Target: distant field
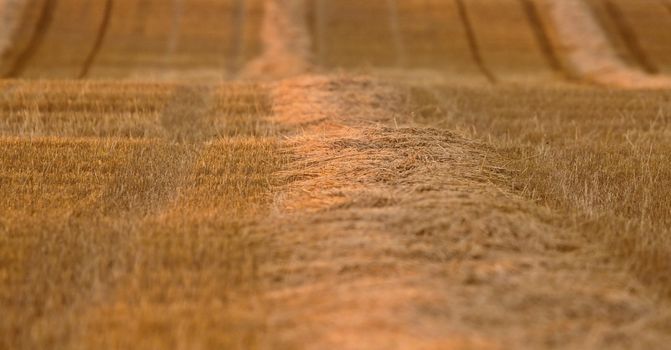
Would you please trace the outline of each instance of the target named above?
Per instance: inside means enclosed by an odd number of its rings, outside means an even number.
[[[2,70],[7,77],[63,79],[90,78],[160,78],[170,72],[178,71],[196,78],[219,79],[235,75],[246,61],[260,53],[258,33],[263,9],[261,1],[213,1],[209,0],[175,1],[168,7],[165,1],[153,0],[146,1],[108,0],[92,2],[77,0],[33,0],[24,20],[26,24],[16,38],[16,50],[2,62]]]
[[[663,348],[671,341],[671,230],[671,85],[666,75],[671,72],[670,0],[104,0],[26,0],[7,50],[0,55],[0,349],[169,349],[420,348],[424,349]],[[584,6],[584,17],[563,17],[564,22],[600,30],[580,32],[586,43],[567,40],[552,9],[559,1]],[[589,41],[614,54],[604,66],[597,65]]]
[[[670,45],[667,31],[659,30],[670,23],[671,17],[668,2],[651,0],[635,1],[610,0],[604,1],[589,0],[588,2],[600,22],[607,30],[613,43],[617,45],[620,55],[630,63],[651,72],[663,72],[668,73],[670,65],[669,56]]]
[[[334,3],[326,1],[311,1],[309,16],[318,63],[328,66],[341,67],[417,69],[433,69],[459,77],[470,77],[485,74],[494,80],[535,76],[545,79],[551,72],[551,64],[543,54],[542,47],[535,36],[533,18],[526,12],[522,1],[510,0],[497,2],[476,0],[467,1],[383,1],[368,1],[365,6],[355,1]],[[370,26],[370,30],[360,31],[361,26]]]

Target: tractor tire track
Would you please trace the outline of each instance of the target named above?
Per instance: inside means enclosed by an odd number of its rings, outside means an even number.
[[[20,76],[28,65],[32,57],[34,56],[44,39],[45,35],[49,28],[53,18],[53,13],[56,6],[56,0],[45,0],[42,4],[41,11],[37,21],[35,29],[27,45],[21,53],[16,58],[5,77],[8,78],[14,78]]]
[[[651,74],[655,74],[659,73],[659,69],[651,60],[639,41],[635,32],[627,21],[619,6],[610,0],[603,0],[604,5],[607,12],[611,19],[612,19],[619,36],[621,37],[625,45],[637,64],[647,73]]]
[[[113,10],[113,4],[114,0],[106,0],[104,7],[102,20],[96,36],[94,44],[91,50],[84,61],[82,69],[78,77],[80,79],[85,78],[88,74],[102,46],[108,31],[110,21]]]
[[[529,23],[537,43],[549,67],[555,72],[564,77],[568,77],[569,75],[562,63],[552,44],[538,9],[532,0],[519,0]]]
[[[468,43],[472,58],[479,70],[486,78],[490,83],[495,84],[499,81],[487,66],[483,60],[477,39],[465,4],[463,0],[455,0],[458,9],[458,13],[466,34]]]
[[[406,61],[405,54],[405,47],[403,38],[400,27],[399,21],[398,4],[397,0],[386,0],[389,23],[389,29],[391,34],[394,51],[396,58],[396,65],[399,67],[403,67]]]

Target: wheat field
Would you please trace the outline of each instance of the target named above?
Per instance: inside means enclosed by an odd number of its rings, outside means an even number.
[[[670,0],[0,0],[0,349],[666,349],[671,342],[671,81]]]

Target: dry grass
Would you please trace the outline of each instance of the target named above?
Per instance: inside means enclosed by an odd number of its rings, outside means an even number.
[[[45,81],[34,83],[16,80],[4,82],[4,90],[0,98],[0,132],[5,136],[52,136],[109,137],[117,136],[138,138],[145,137],[160,137],[163,133],[160,123],[160,114],[176,89],[175,85],[103,83],[85,83],[69,81]]]
[[[273,133],[262,119],[270,111],[263,90],[251,85],[223,86],[205,89],[191,87],[96,83],[92,87],[81,83],[43,82],[40,86],[17,82],[17,98],[2,101],[3,134],[0,159],[0,248],[1,317],[0,326],[1,349],[120,347],[148,348],[163,347],[250,347],[261,323],[253,312],[240,313],[232,300],[236,294],[253,290],[260,251],[258,240],[245,232],[268,210],[271,188],[277,185],[272,174],[282,168],[285,161],[275,139],[264,137]],[[160,123],[180,111],[188,111],[192,124]],[[117,119],[102,122],[109,115]]]
[[[622,268],[623,261],[660,294],[671,295],[669,243],[671,170],[668,118],[670,94],[663,92],[615,92],[570,86],[558,78],[563,68],[551,62],[552,48],[528,10],[535,0],[310,1],[257,0],[115,1],[83,6],[83,0],[32,0],[13,47],[0,67],[5,75],[23,77],[142,78],[138,81],[0,80],[0,349],[162,348],[185,349],[238,348],[661,348],[670,343],[671,310]],[[221,84],[219,80],[240,77],[268,80],[324,68],[369,69],[378,74],[418,85],[410,89],[361,76],[309,75],[259,85],[252,83]],[[538,85],[504,85],[527,77]],[[471,86],[438,85],[448,78]],[[53,4],[53,11],[41,12],[41,4]],[[487,80],[503,87],[479,84]]]
[[[274,120],[289,127],[290,136],[285,144],[291,152],[291,160],[282,174],[288,179],[277,200],[279,215],[271,217],[268,232],[261,231],[268,254],[259,266],[260,276],[259,303],[268,309],[266,332],[272,345],[317,348],[546,348],[656,347],[667,342],[669,312],[645,297],[647,293],[607,258],[601,249],[571,229],[557,224],[562,218],[519,197],[514,189],[503,187],[513,178],[504,167],[508,154],[448,130],[392,126],[405,123],[401,91],[392,86],[367,78],[308,76],[276,84],[273,94]]]
[[[559,210],[567,215],[566,225],[578,229],[588,237],[606,242],[604,248],[614,257],[620,257],[641,279],[667,297],[671,295],[671,281],[668,276],[671,247],[670,235],[671,219],[671,166],[669,135],[670,95],[666,92],[624,92],[577,88],[520,88],[499,89],[440,88],[432,90],[413,90],[413,99],[422,107],[416,110],[414,122],[460,128],[474,136],[488,141],[506,154],[512,161],[505,165],[515,171],[513,187],[517,192],[537,202]]]
[[[46,22],[40,19],[41,0],[32,3],[13,49],[2,63],[21,77],[75,77],[81,71],[89,36],[98,35],[98,29],[106,31],[89,70],[92,77],[146,77],[177,78],[185,83],[49,80],[3,80],[0,84],[0,205],[0,310],[0,348],[17,349],[52,348],[248,348],[254,346],[263,326],[263,310],[254,310],[250,293],[255,290],[258,263],[265,253],[258,237],[249,234],[270,208],[271,190],[279,184],[273,174],[282,169],[287,158],[277,145],[274,128],[263,120],[271,112],[266,90],[254,84],[214,84],[221,77],[235,75],[246,61],[259,52],[258,29],[263,12],[260,1],[135,2],[115,1],[108,28],[88,28],[100,22],[104,2],[85,7],[76,0],[58,1]],[[231,16],[222,29],[221,12]],[[87,17],[85,22],[73,20],[72,16]]]
[[[87,306],[83,311],[78,326],[82,336],[73,343],[84,348],[96,347],[113,348],[249,348],[258,345],[256,339],[261,336],[265,317],[263,309],[255,309],[251,303],[258,284],[258,265],[264,260],[267,253],[258,237],[250,235],[250,227],[268,210],[270,187],[275,184],[271,175],[282,167],[283,157],[272,139],[242,139],[216,141],[204,149],[193,165],[173,202],[161,211],[145,219],[135,231],[130,251],[133,261],[128,270],[106,293],[106,297]]]
[[[7,136],[116,137],[206,140],[216,136],[233,136],[237,134],[248,134],[261,135],[271,132],[259,119],[251,116],[263,116],[270,113],[269,101],[257,85],[250,84],[210,85],[104,82],[50,81],[32,82],[9,80],[2,83],[3,91],[0,95],[0,135]]]

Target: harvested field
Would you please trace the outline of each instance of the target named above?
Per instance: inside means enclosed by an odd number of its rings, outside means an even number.
[[[0,0],[0,235],[0,349],[665,349],[671,341],[671,85],[667,34],[663,29],[671,14],[667,1],[582,0],[291,0],[103,0]]]
[[[625,1],[613,1],[613,6],[619,9],[621,20],[629,29],[631,39],[638,48],[639,55],[650,69],[654,72],[663,72],[667,73],[671,72],[671,61],[669,57],[669,50],[671,50],[671,39],[668,32],[662,29],[671,24],[671,4],[667,1],[657,1],[646,0],[637,2]]]
[[[146,1],[116,0],[97,1],[93,3],[77,0],[45,0],[41,3],[35,0],[36,4],[31,6],[26,21],[39,23],[34,30],[17,35],[16,41],[27,42],[21,47],[17,47],[16,55],[3,60],[6,77],[62,79],[67,78],[73,79],[85,77],[102,78],[175,79],[173,72],[178,70],[191,79],[214,81],[229,78],[241,69],[244,62],[256,56],[260,51],[258,33],[263,10],[262,1],[214,1],[208,0],[186,1],[177,0],[173,1],[153,0]],[[220,18],[221,14],[228,16],[225,21]]]

